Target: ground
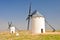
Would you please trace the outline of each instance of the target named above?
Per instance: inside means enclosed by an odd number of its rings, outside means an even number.
[[[28,31],[18,31],[19,35],[20,36],[16,36],[16,34],[11,34],[8,32],[0,32],[0,40],[60,40],[60,32],[48,32],[40,34],[34,35],[30,33],[32,32]]]

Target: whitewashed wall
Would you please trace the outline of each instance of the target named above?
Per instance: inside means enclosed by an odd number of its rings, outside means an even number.
[[[45,18],[43,17],[32,17],[32,33],[35,34],[40,34],[41,33],[41,29],[43,29],[43,33],[45,33]]]
[[[15,33],[15,27],[13,26],[11,27],[10,28],[10,33]]]

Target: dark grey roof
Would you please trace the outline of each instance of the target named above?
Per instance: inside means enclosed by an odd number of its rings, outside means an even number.
[[[38,17],[36,16],[40,17],[43,17],[43,15],[36,10],[32,13],[32,17]]]

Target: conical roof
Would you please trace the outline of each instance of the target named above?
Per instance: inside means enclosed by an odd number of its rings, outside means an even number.
[[[43,17],[43,15],[36,10],[32,13],[32,17]]]

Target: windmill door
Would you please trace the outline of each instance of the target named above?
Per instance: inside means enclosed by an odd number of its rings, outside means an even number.
[[[41,33],[43,33],[43,29],[41,29]]]

